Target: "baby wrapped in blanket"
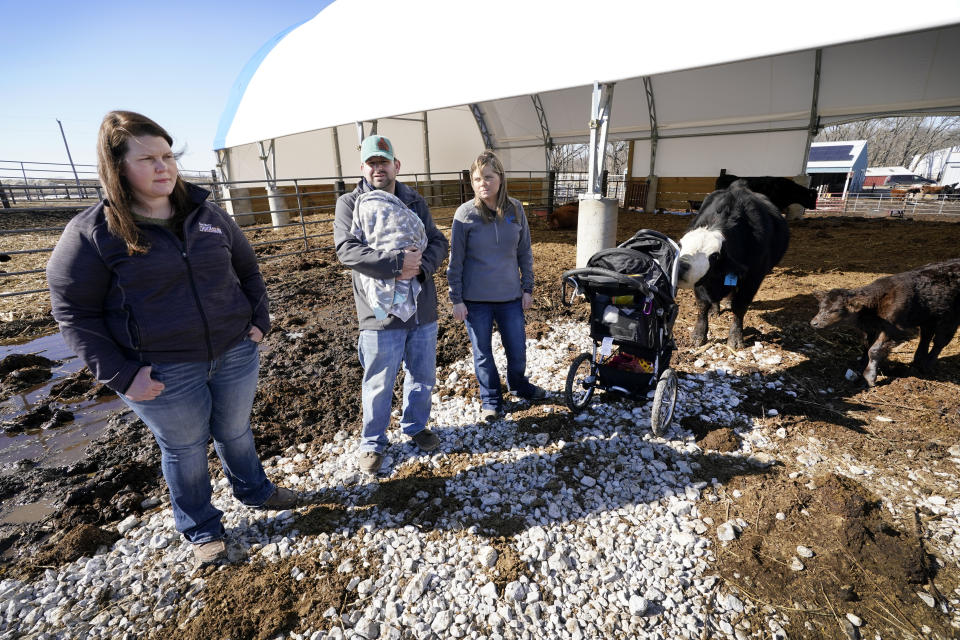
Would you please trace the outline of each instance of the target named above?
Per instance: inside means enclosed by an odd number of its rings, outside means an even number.
[[[380,250],[404,250],[414,247],[422,251],[427,247],[427,239],[424,226],[418,215],[395,196],[385,191],[375,190],[359,194],[354,205],[351,233],[368,246]],[[417,279],[401,280],[396,278],[378,279],[358,274],[359,285],[376,318],[382,320],[391,314],[405,321],[412,317],[416,311],[416,302],[421,286]]]

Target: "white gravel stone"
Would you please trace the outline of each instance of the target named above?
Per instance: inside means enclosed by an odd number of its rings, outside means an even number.
[[[130,515],[121,521],[117,526],[117,530],[120,535],[125,535],[139,524],[139,519],[134,515]]]
[[[737,527],[731,522],[729,521],[722,524],[717,527],[717,536],[720,541],[731,541],[737,538],[738,534]]]
[[[484,546],[479,551],[477,555],[477,560],[482,567],[493,568],[496,564],[498,557],[498,552],[492,546]]]
[[[811,548],[801,545],[797,545],[796,549],[798,556],[802,558],[810,558],[814,556],[814,552]]]
[[[936,602],[933,596],[925,592],[917,592],[917,596],[926,604],[930,607],[934,609]]]
[[[631,616],[641,616],[645,614],[649,606],[648,601],[644,598],[637,595],[632,595],[629,600],[628,605]]]
[[[846,618],[852,624],[856,627],[862,626],[862,619],[856,615],[848,612],[846,614]]]

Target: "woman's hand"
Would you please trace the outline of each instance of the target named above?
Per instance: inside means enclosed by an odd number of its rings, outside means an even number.
[[[532,293],[523,292],[522,297],[522,309],[526,310],[532,307],[533,299]]]
[[[152,370],[152,366],[146,366],[139,369],[132,383],[124,394],[128,398],[132,401],[136,402],[140,402],[152,400],[159,396],[165,387],[163,383],[152,379],[150,374]]]
[[[257,326],[253,325],[248,332],[248,336],[252,341],[256,343],[260,343],[265,335],[263,333]]]
[[[461,321],[465,320],[468,314],[467,308],[464,303],[457,303],[453,305],[453,316],[456,320]]]

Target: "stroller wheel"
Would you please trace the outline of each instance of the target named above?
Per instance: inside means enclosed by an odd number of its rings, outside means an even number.
[[[651,409],[651,430],[655,435],[660,436],[666,431],[672,420],[676,401],[678,385],[677,375],[673,369],[668,368],[662,372],[657,384]]]
[[[577,413],[586,407],[589,403],[595,390],[596,378],[591,354],[583,353],[576,357],[570,367],[566,381],[565,394],[565,400],[567,405],[572,412]]]

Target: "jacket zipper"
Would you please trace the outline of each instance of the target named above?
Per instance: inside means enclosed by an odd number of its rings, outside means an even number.
[[[161,227],[162,230],[168,233],[173,237],[174,245],[180,248],[180,253],[185,263],[188,273],[188,278],[190,282],[190,286],[204,327],[204,336],[208,354],[208,361],[212,361],[214,358],[208,321],[204,312],[194,278],[192,266],[188,257],[186,249],[187,227],[187,221],[193,214],[190,215],[183,222],[184,239],[182,245],[176,236],[171,230]]]

